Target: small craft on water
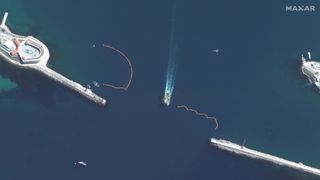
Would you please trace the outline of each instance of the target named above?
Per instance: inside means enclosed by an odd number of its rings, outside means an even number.
[[[97,81],[93,81],[93,84],[94,86],[99,88],[100,86],[100,85]]]
[[[219,53],[219,49],[214,49],[216,50],[212,50],[212,52]]]
[[[88,164],[82,161],[78,161],[74,163],[74,165],[78,165],[86,167],[87,165]]]

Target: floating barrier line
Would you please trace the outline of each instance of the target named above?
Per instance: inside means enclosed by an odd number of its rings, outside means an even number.
[[[110,45],[102,44],[102,46],[113,50],[119,53],[127,62],[129,66],[130,74],[129,79],[126,85],[127,86],[115,86],[110,84],[104,83],[103,82],[103,86],[109,87],[114,89],[127,91],[132,81],[133,75],[133,70],[132,65],[130,60],[123,52],[118,49],[111,46]]]
[[[215,117],[211,116],[207,115],[209,114],[203,113],[201,111],[201,113],[195,109],[191,108],[187,107],[189,106],[183,105],[179,105],[175,107],[180,108],[182,108],[186,110],[186,111],[190,111],[194,113],[199,116],[205,117],[207,119],[212,120],[214,121],[216,125],[214,129],[217,130],[218,126],[219,126],[218,121]]]

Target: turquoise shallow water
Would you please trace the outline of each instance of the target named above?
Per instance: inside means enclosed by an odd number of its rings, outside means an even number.
[[[13,82],[9,80],[11,79],[4,78],[0,76],[0,91],[9,91],[15,88],[16,88],[16,84]]]
[[[259,150],[320,168],[320,145],[317,140],[320,134],[318,130],[320,97],[315,88],[309,85],[306,79],[299,74],[300,54],[310,50],[314,59],[320,59],[318,13],[285,13],[284,6],[294,1],[279,1],[257,2],[248,0],[237,2],[211,1],[177,1],[176,24],[177,35],[182,43],[179,48],[179,62],[174,93],[171,108],[162,108],[160,101],[164,90],[170,38],[172,1],[101,1],[97,0],[76,2],[59,0],[51,1],[29,0],[0,0],[1,4],[0,13],[9,12],[8,24],[14,33],[33,35],[48,45],[51,55],[49,66],[59,72],[83,84],[87,84],[94,80],[101,82],[120,84],[127,82],[128,68],[119,55],[100,46],[103,42],[124,50],[131,60],[134,68],[134,77],[129,91],[123,92],[100,88],[95,90],[108,99],[109,105],[105,108],[99,108],[79,96],[36,73],[18,70],[1,63],[0,75],[17,84],[17,89],[0,93],[0,139],[2,143],[0,150],[1,164],[1,179],[143,179],[317,179],[315,177],[277,166],[216,150],[207,144],[210,137],[224,138],[239,143],[245,138],[247,146]],[[211,122],[175,108],[179,104],[187,104],[218,118],[220,125],[218,130],[214,131]],[[74,167],[73,162],[81,159],[89,164],[87,168]],[[211,53],[210,49],[220,48],[220,54]]]

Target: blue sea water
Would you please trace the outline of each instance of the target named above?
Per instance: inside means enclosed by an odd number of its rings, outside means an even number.
[[[320,168],[319,117],[320,97],[316,90],[299,72],[301,54],[311,50],[314,59],[320,59],[320,27],[317,23],[320,16],[319,11],[311,13],[285,13],[285,5],[306,4],[320,6],[320,1],[255,1],[251,0],[237,1],[210,0],[196,1],[177,1],[175,22],[177,38],[182,40],[179,50],[179,61],[174,93],[170,108],[162,108],[161,101],[164,89],[168,59],[173,0],[160,1],[98,0],[85,1],[57,0],[1,0],[0,13],[9,12],[7,24],[14,33],[35,36],[49,46],[51,56],[49,67],[85,85],[95,80],[118,85],[126,84],[128,76],[128,66],[118,53],[102,47],[102,43],[109,44],[124,51],[132,61],[134,72],[131,88],[124,92],[106,88],[97,88],[96,92],[107,98],[107,108],[100,108],[71,91],[34,72],[19,70],[2,63],[0,67],[0,75],[17,84],[15,90],[0,92],[0,179],[55,180],[128,180],[172,179],[177,180],[246,179],[318,179],[313,176],[293,170],[221,151],[210,146],[208,142],[211,137],[222,138],[240,143],[246,138],[246,146],[292,160]],[[220,127],[215,132],[213,123],[175,107],[181,104],[189,105],[218,118]],[[73,162],[82,160],[89,164],[86,168],[74,166]],[[217,54],[210,51],[217,48],[221,51]]]

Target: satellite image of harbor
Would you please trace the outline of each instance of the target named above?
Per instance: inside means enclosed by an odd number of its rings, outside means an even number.
[[[320,143],[317,139],[320,135],[320,35],[320,1],[314,0],[227,1],[221,0],[161,0],[156,1],[138,0],[78,0],[0,0],[0,160],[0,180],[214,180],[320,180]]]

